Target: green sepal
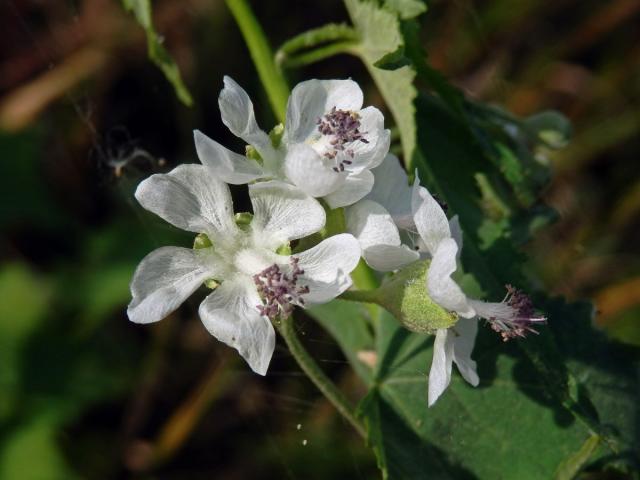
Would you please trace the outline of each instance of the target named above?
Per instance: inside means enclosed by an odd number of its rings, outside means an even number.
[[[209,248],[213,247],[213,244],[209,238],[205,233],[200,233],[195,237],[193,245],[194,250]],[[213,289],[217,288],[220,284],[217,280],[213,279],[207,279],[202,283],[208,288]]]
[[[400,270],[381,286],[377,290],[378,303],[395,316],[398,321],[409,330],[419,333],[433,333],[439,329],[451,327],[459,320],[457,314],[448,311],[433,301],[428,295],[426,285],[426,278],[430,262],[426,260],[415,262]]]
[[[279,255],[291,255],[292,251],[290,244],[291,243],[287,243],[283,245],[282,245],[276,249],[276,253]]]
[[[205,233],[200,233],[195,237],[193,245],[193,249],[197,250],[198,249],[209,248],[213,246],[213,244],[209,238]]]
[[[263,164],[263,160],[261,156],[255,147],[251,145],[246,145],[245,148],[245,156],[249,159],[253,160],[257,162],[261,165]]]
[[[269,137],[271,141],[272,145],[275,149],[279,148],[282,138],[284,131],[284,126],[282,123],[278,123],[269,133]]]
[[[429,260],[419,260],[403,268],[376,289],[364,291],[352,290],[343,293],[340,298],[347,300],[374,303],[386,309],[407,329],[416,333],[429,334],[435,333],[436,330],[453,326],[458,321],[458,315],[445,309],[432,300],[428,294],[426,286],[426,278],[430,262]]]
[[[249,212],[240,212],[235,214],[234,218],[237,226],[243,231],[247,230],[253,218],[253,214]]]

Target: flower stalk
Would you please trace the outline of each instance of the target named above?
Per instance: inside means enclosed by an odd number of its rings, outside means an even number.
[[[261,80],[262,84],[266,91],[274,113],[280,122],[284,122],[285,118],[287,100],[289,95],[289,88],[283,73],[274,60],[274,55],[265,34],[252,11],[247,0],[226,0],[227,5],[240,29]]]
[[[309,354],[298,338],[295,328],[293,317],[289,317],[280,320],[276,324],[278,330],[284,339],[291,353],[301,368],[314,384],[333,405],[340,414],[348,421],[361,437],[366,438],[365,430],[360,421],[356,418],[353,407],[345,396],[321,369],[314,359]]]

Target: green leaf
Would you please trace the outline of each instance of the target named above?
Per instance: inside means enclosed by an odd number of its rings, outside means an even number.
[[[568,305],[541,297],[535,303],[547,312],[551,324],[541,335],[507,345],[483,328],[476,350],[483,384],[475,391],[456,376],[448,392],[428,414],[426,407],[426,377],[431,355],[431,341],[399,329],[396,321],[375,320],[378,368],[360,411],[383,473],[390,478],[422,478],[430,474],[437,478],[569,478],[586,467],[598,471],[610,464],[628,472],[637,467],[638,435],[637,388],[631,387],[638,374],[637,352],[619,352],[620,346],[609,343],[590,326],[590,311],[581,305]],[[525,256],[515,247],[529,238],[532,232],[553,220],[555,214],[540,202],[540,194],[550,175],[537,146],[557,148],[568,138],[569,126],[563,116],[545,115],[522,121],[495,108],[473,103],[428,65],[420,45],[417,22],[406,20],[388,3],[345,0],[351,18],[361,37],[360,54],[397,122],[407,165],[418,168],[420,177],[459,216],[465,236],[463,262],[480,291],[479,296],[498,301],[504,295],[504,283],[530,288],[521,268]],[[412,84],[417,75],[438,96],[419,95]],[[579,337],[589,346],[584,355],[573,355]],[[491,441],[474,441],[484,433]],[[340,339],[340,324],[333,334]]]
[[[177,65],[171,56],[162,44],[162,39],[156,31],[152,19],[152,10],[150,0],[122,0],[122,4],[127,11],[132,12],[138,23],[142,26],[146,33],[148,53],[149,57],[162,71],[167,79],[172,85],[178,97],[185,105],[190,106],[194,103],[189,91],[183,82]]]
[[[374,353],[374,343],[372,331],[366,319],[368,315],[363,305],[357,303],[340,300],[336,300],[328,304],[318,305],[308,309],[307,313],[322,325],[336,340],[352,366],[361,378],[369,380],[372,374],[372,369],[363,359],[367,359],[367,354]]]
[[[307,31],[292,38],[284,43],[278,50],[275,55],[275,59],[277,63],[285,67],[297,67],[316,62],[333,55],[349,51],[352,46],[356,44],[359,38],[358,33],[352,28],[344,24],[327,24],[327,25]]]
[[[356,52],[367,67],[395,120],[400,133],[405,159],[412,158],[416,143],[416,129],[413,102],[417,95],[417,89],[412,85],[416,75],[414,70],[407,65],[392,71],[383,70],[374,66],[379,60],[403,47],[404,41],[401,31],[401,24],[396,11],[388,8],[379,8],[375,2],[363,0],[345,0],[345,4],[352,22],[360,37],[360,43],[356,48]]]
[[[57,444],[55,425],[45,416],[39,416],[16,429],[6,446],[0,453],[0,478],[7,479],[36,480],[72,480],[79,477],[71,470]]]
[[[474,355],[481,380],[479,387],[473,389],[455,372],[450,386],[433,408],[427,409],[427,382],[432,353],[432,337],[411,333],[402,328],[389,314],[383,313],[377,322],[376,344],[377,361],[374,376],[368,370],[363,379],[372,387],[358,409],[368,429],[368,438],[386,478],[396,479],[432,477],[445,479],[492,478],[523,480],[545,478],[570,478],[567,472],[578,472],[595,459],[618,460],[629,465],[637,448],[637,411],[638,393],[635,381],[637,374],[637,352],[619,350],[620,346],[608,343],[604,336],[591,330],[584,305],[569,305],[555,299],[548,307],[560,320],[552,328],[560,340],[564,359],[581,382],[583,402],[588,392],[600,414],[600,429],[618,437],[615,451],[590,427],[573,416],[557,398],[550,395],[542,377],[514,341],[505,345],[489,328],[481,328]],[[313,311],[312,315],[330,330],[352,362],[354,349],[363,347],[363,339],[353,335],[356,307],[345,307],[342,301]],[[551,331],[542,331],[541,337],[551,336]]]
[[[23,264],[6,264],[0,271],[0,296],[3,300],[0,305],[0,388],[4,393],[0,398],[0,423],[8,418],[16,407],[19,400],[20,369],[23,363],[22,354],[29,337],[37,331],[45,317],[51,296],[52,288],[50,284],[29,270]]]

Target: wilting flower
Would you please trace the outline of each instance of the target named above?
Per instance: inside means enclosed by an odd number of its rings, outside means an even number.
[[[239,225],[234,218],[232,201],[228,187],[216,177],[212,170],[200,165],[181,165],[167,174],[155,174],[141,183],[135,194],[142,206],[177,227],[192,232],[206,235],[206,248],[163,247],[155,250],[142,260],[135,273],[131,284],[132,300],[128,308],[129,319],[139,324],[159,321],[173,311],[205,282],[217,286],[199,306],[199,316],[209,332],[221,341],[238,350],[255,372],[265,375],[275,346],[275,335],[271,320],[290,315],[294,306],[326,302],[338,296],[352,284],[349,275],[359,261],[360,249],[357,241],[349,234],[341,234],[328,238],[309,250],[293,254],[284,254],[292,240],[303,238],[320,230],[325,224],[325,212],[318,202],[292,186],[276,181],[256,183],[248,187],[254,214],[249,225]]]
[[[475,387],[478,383],[478,377],[475,371],[476,365],[470,356],[472,352],[477,328],[474,318],[483,318],[489,323],[492,329],[500,333],[504,340],[524,336],[526,332],[535,332],[532,326],[547,321],[544,317],[536,314],[528,296],[508,285],[508,294],[502,302],[485,302],[467,297],[452,276],[456,272],[462,241],[462,235],[453,235],[450,224],[443,209],[424,187],[414,186],[412,204],[414,223],[422,242],[432,258],[427,275],[427,290],[431,299],[447,310],[457,313],[461,318],[452,328],[437,330],[434,346],[434,356],[429,377],[429,405],[431,406],[449,385],[452,366],[454,362],[465,379]]]
[[[313,197],[322,198],[333,208],[350,205],[367,195],[375,182],[370,170],[381,163],[389,148],[390,131],[384,128],[383,114],[374,107],[362,108],[363,94],[357,83],[351,80],[311,80],[300,83],[293,90],[288,102],[285,129],[272,137],[260,128],[256,121],[252,102],[246,92],[231,78],[225,77],[219,100],[222,120],[232,133],[247,142],[260,156],[256,159],[232,152],[200,132],[195,130],[195,142],[200,160],[227,183],[242,184],[257,180],[280,179],[296,186]]]

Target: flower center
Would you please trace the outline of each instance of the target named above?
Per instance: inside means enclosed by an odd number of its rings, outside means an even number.
[[[309,293],[309,286],[298,286],[299,276],[304,274],[304,270],[299,267],[299,258],[291,256],[290,260],[291,270],[290,274],[284,273],[278,265],[274,264],[253,276],[259,294],[263,301],[263,305],[256,305],[261,315],[267,316],[270,320],[274,320],[279,316],[283,318],[290,316],[293,311],[294,305],[304,306],[303,294]]]
[[[332,160],[336,160],[336,166],[332,168],[337,172],[345,171],[345,165],[350,165],[354,156],[354,151],[350,148],[346,148],[348,144],[358,141],[366,144],[370,142],[362,136],[367,133],[360,131],[361,123],[359,114],[353,111],[339,110],[334,106],[331,111],[317,120],[318,131],[323,135],[332,137],[330,141],[330,147],[324,154],[325,157]]]
[[[536,314],[533,304],[529,296],[510,285],[506,285],[507,295],[501,304],[499,304],[501,308],[495,310],[496,315],[485,317],[490,323],[492,329],[500,334],[504,342],[517,337],[524,338],[528,332],[537,334],[538,332],[532,327],[536,324],[542,324],[546,323],[546,317]]]

